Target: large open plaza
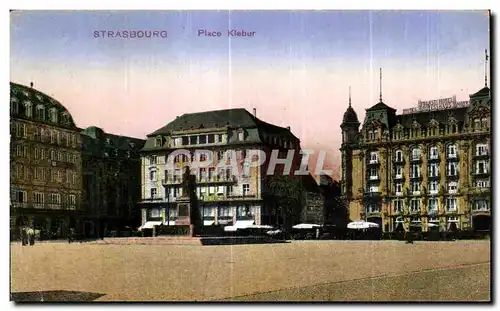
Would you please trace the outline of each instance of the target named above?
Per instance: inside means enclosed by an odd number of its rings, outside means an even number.
[[[216,301],[220,300],[271,301],[455,301],[490,301],[490,241],[418,242],[411,244],[399,241],[298,241],[290,243],[219,246],[183,245],[118,245],[87,243],[42,243],[24,247],[19,243],[11,243],[11,289],[13,300],[44,300],[143,301]]]

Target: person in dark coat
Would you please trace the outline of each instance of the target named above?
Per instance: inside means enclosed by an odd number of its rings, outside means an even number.
[[[69,230],[68,237],[68,243],[72,243],[74,239],[74,228],[70,228]]]
[[[22,245],[25,246],[28,244],[28,240],[26,228],[24,226],[21,230],[21,237]]]

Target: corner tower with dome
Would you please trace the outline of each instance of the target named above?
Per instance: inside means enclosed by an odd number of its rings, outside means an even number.
[[[80,229],[82,174],[79,130],[75,124],[69,111],[56,100],[34,88],[32,82],[30,87],[10,82],[10,196],[11,238],[16,238],[20,233],[20,228],[28,226],[33,227],[42,238],[65,237],[68,232],[69,228]]]
[[[455,96],[437,100],[419,101],[417,108],[404,109],[400,114],[382,101],[382,93],[378,103],[367,109],[362,127],[350,101],[341,125],[342,135],[341,156],[342,195],[347,204],[350,220],[362,220],[379,223],[383,231],[413,230],[422,231],[437,230],[441,231],[474,229],[483,231],[491,231],[491,93],[485,82],[485,87],[469,96],[468,100],[458,101]]]

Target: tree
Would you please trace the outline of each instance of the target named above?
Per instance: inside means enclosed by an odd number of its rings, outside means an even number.
[[[295,219],[296,221],[300,216],[302,201],[302,195],[304,190],[300,179],[290,176],[267,176],[265,182],[266,186],[263,195],[264,200],[270,206],[272,214],[277,216],[276,219],[277,225],[281,222],[286,227],[290,227]]]

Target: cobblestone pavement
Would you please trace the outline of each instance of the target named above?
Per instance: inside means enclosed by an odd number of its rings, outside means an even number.
[[[99,301],[167,301],[182,300],[195,301],[218,300],[317,300],[346,301],[425,300],[465,300],[490,301],[490,241],[420,242],[412,244],[396,241],[311,241],[278,244],[223,246],[165,245],[111,245],[54,243],[38,244],[32,247],[23,247],[18,244],[11,244],[11,289],[13,293],[51,292],[64,291],[85,293]]]

